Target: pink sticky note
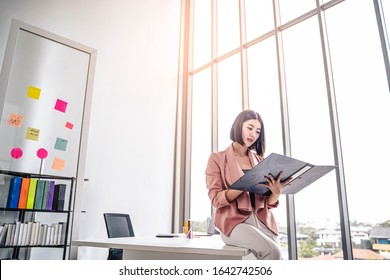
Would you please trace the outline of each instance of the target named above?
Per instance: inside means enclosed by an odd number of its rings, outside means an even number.
[[[47,157],[48,155],[48,151],[46,149],[42,148],[40,148],[39,150],[38,148],[37,155],[40,159],[43,159]]]
[[[54,109],[62,112],[65,113],[68,103],[62,100],[58,99],[57,99]]]
[[[65,127],[71,130],[72,130],[74,125],[72,123],[66,122]]]
[[[18,159],[22,157],[23,153],[22,149],[18,148],[13,148],[11,151],[11,155],[14,159]]]

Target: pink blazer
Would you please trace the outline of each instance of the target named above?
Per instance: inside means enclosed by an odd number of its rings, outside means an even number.
[[[228,237],[236,225],[245,221],[252,214],[252,208],[249,193],[244,192],[229,204],[225,195],[227,188],[244,174],[237,161],[232,146],[230,146],[224,151],[216,152],[211,154],[209,158],[206,170],[206,182],[208,190],[208,194],[213,206],[216,208],[215,219],[215,226],[224,234]],[[268,198],[258,194],[255,194],[255,212],[257,216],[274,234],[278,235],[278,228],[274,217],[270,209],[278,206],[279,201],[272,205],[267,204]],[[258,157],[251,153],[250,159],[253,168],[259,161]]]

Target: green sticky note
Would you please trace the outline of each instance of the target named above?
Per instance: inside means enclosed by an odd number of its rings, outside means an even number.
[[[66,151],[67,146],[68,142],[68,140],[57,137],[54,148],[58,150],[65,151]]]

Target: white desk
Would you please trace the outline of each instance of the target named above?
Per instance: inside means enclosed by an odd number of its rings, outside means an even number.
[[[234,260],[253,259],[253,256],[248,249],[238,247],[228,246],[224,244],[219,235],[209,236],[195,237],[191,239],[187,239],[184,237],[166,238],[148,237],[136,237],[114,238],[108,238],[96,240],[76,240],[72,241],[72,245],[79,246],[97,247],[104,248],[116,248],[123,249],[123,259],[144,260],[152,259],[153,260],[177,260],[181,259],[186,260],[213,260],[224,260],[229,259]]]

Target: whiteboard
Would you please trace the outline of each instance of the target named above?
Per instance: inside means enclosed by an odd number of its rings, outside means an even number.
[[[90,66],[90,53],[71,45],[71,41],[55,39],[45,33],[39,34],[33,30],[11,27],[10,35],[0,81],[2,82],[0,102],[1,113],[0,132],[0,169],[4,170],[71,177],[76,177],[77,172],[86,96]]]

